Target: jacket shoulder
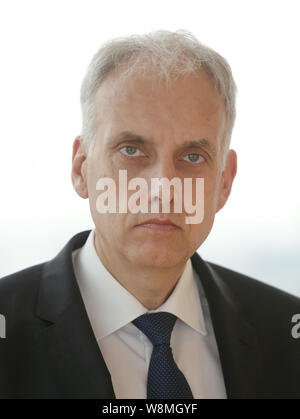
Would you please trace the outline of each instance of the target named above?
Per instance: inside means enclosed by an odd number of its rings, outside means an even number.
[[[12,288],[21,286],[26,283],[24,281],[31,281],[35,278],[39,277],[44,266],[46,262],[44,262],[39,264],[28,267],[0,278],[0,294],[11,288]],[[25,284],[28,285],[28,282]]]
[[[270,300],[278,300],[284,302],[284,301],[294,303],[300,307],[300,298],[297,296],[289,293],[272,285],[266,283],[261,280],[254,278],[234,270],[229,269],[220,265],[206,261],[206,262],[230,288],[232,292],[237,293],[241,299],[243,295],[249,302],[249,299],[256,302]]]
[[[0,313],[5,314],[5,313],[18,312],[20,308],[34,302],[38,291],[39,282],[43,268],[46,262],[31,266],[0,278]]]

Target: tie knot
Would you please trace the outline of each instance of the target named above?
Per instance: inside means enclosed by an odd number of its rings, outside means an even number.
[[[155,313],[146,313],[131,322],[138,328],[147,336],[154,346],[164,344],[170,345],[170,339],[173,328],[177,319],[176,315],[166,312],[159,312]]]

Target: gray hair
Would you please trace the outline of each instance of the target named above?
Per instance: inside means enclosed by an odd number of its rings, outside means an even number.
[[[127,37],[113,39],[105,43],[94,55],[89,65],[81,86],[80,98],[82,113],[82,127],[81,136],[85,145],[89,148],[90,143],[94,142],[96,129],[95,125],[96,117],[95,103],[94,98],[99,85],[103,82],[107,75],[115,69],[121,68],[120,76],[125,78],[136,72],[146,74],[148,70],[154,69],[156,74],[167,82],[171,77],[196,72],[201,66],[211,79],[217,91],[224,100],[226,113],[226,127],[222,144],[224,165],[231,138],[236,115],[235,100],[237,89],[229,64],[220,54],[199,42],[193,34],[185,30],[179,30],[175,32],[160,30],[143,35],[134,35]]]

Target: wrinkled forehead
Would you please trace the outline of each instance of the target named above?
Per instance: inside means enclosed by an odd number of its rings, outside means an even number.
[[[206,102],[208,101],[221,103],[225,105],[215,87],[211,78],[204,69],[199,68],[198,70],[188,72],[184,74],[179,73],[179,69],[171,69],[166,72],[155,68],[155,64],[149,67],[148,64],[136,66],[130,66],[130,63],[125,63],[110,71],[98,88],[95,95],[95,102],[99,108],[104,101],[106,105],[116,102],[122,102],[126,100],[131,100],[142,95],[147,95],[148,98],[160,98],[170,96],[176,97],[179,93],[182,97],[184,91],[188,94],[192,93],[195,98],[198,94],[198,99],[204,98]],[[192,85],[192,89],[188,88]]]
[[[139,74],[134,72],[124,77],[120,70],[113,70],[98,88],[95,97],[95,124],[97,131],[101,128],[103,135],[105,131],[110,135],[118,133],[110,131],[119,129],[126,130],[136,128],[146,131],[140,134],[152,135],[149,131],[155,129],[172,130],[177,133],[184,132],[188,135],[197,134],[197,130],[210,130],[214,137],[222,136],[225,128],[226,119],[224,102],[215,88],[210,78],[203,70],[186,75],[174,76],[167,80],[154,73]],[[136,126],[126,126],[127,124]],[[113,122],[114,127],[110,126]],[[193,138],[185,138],[190,140]]]

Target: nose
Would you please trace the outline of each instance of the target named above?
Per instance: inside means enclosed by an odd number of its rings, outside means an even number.
[[[161,157],[151,168],[148,173],[149,204],[157,208],[157,212],[159,207],[159,211],[163,210],[162,204],[170,208],[169,210],[171,211],[171,206],[173,205],[175,196],[178,192],[181,182],[177,175],[176,170],[173,159],[169,156]]]

